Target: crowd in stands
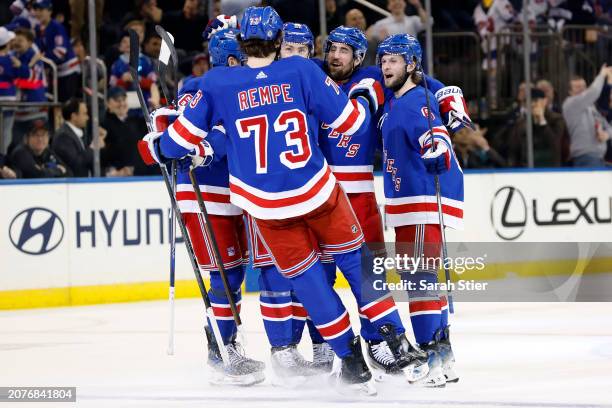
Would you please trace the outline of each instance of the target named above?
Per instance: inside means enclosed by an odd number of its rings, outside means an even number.
[[[209,69],[208,53],[200,34],[209,20],[219,14],[240,14],[247,6],[264,4],[273,6],[284,20],[307,24],[315,34],[320,31],[318,0],[214,0],[211,5],[207,0],[149,0],[95,1],[98,54],[107,72],[106,82],[101,78],[100,88],[106,90],[100,113],[100,137],[96,145],[92,139],[89,102],[95,94],[83,80],[83,66],[88,54],[88,14],[85,0],[0,0],[0,102],[28,102],[29,106],[7,106],[3,107],[0,146],[0,178],[85,177],[93,175],[94,151],[98,150],[103,175],[110,177],[156,174],[157,170],[145,167],[138,158],[135,145],[146,129],[135,93],[136,81],[142,88],[151,110],[167,103],[160,91],[157,67],[161,41],[154,28],[158,23],[173,34],[180,62],[180,76],[201,75]],[[572,76],[568,95],[559,95],[547,77],[528,85],[523,83],[517,90],[516,104],[509,114],[495,122],[475,120],[476,125],[468,144],[456,143],[456,153],[464,168],[523,167],[527,165],[526,111],[531,109],[535,167],[580,166],[600,166],[610,163],[612,154],[612,69],[603,66],[599,75],[589,85],[583,77]],[[367,33],[370,45],[364,64],[374,65],[376,45],[388,35],[403,32],[418,36],[431,23],[435,31],[471,31],[483,38],[483,51],[486,36],[523,21],[522,0],[432,0],[432,20],[428,19],[423,0],[370,0],[373,4],[389,11],[388,18],[351,0],[325,0],[327,32],[341,25],[356,27]],[[612,24],[612,0],[534,0],[526,12],[530,24],[544,26],[553,32],[568,24]],[[132,78],[129,69],[129,28],[138,33],[141,50],[138,78]],[[57,104],[47,104],[55,98],[49,65],[57,67]],[[323,58],[323,37],[317,36],[314,56]],[[531,94],[532,106],[524,106],[527,93]],[[56,106],[62,117],[52,114]]]

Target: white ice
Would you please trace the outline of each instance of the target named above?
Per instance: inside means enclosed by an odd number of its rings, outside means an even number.
[[[423,389],[411,387],[399,380],[378,384],[378,396],[371,398],[341,395],[317,382],[298,389],[285,389],[272,386],[268,381],[250,388],[210,386],[207,381],[209,373],[205,365],[205,345],[202,330],[203,308],[201,299],[189,299],[176,302],[176,347],[174,357],[166,354],[168,320],[168,307],[165,301],[0,312],[0,386],[77,386],[77,403],[51,404],[45,406],[122,407],[272,407],[293,408],[321,406],[338,407],[543,407],[612,407],[612,303],[460,303],[451,317],[453,342],[460,381],[443,389]],[[258,297],[251,294],[244,297],[242,309],[249,355],[269,362],[269,348],[259,314]],[[311,356],[307,330],[300,348],[307,357]],[[348,292],[342,292],[343,299],[355,318],[354,308]],[[407,304],[401,304],[402,316],[407,324]],[[31,404],[19,403],[15,407],[25,407]]]

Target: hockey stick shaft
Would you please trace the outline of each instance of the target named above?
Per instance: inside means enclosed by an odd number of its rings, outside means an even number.
[[[229,355],[222,339],[207,291],[197,263],[194,249],[185,224],[180,216],[180,212],[176,198],[173,192],[168,172],[166,166],[160,163],[160,168],[163,180],[170,198],[172,209],[179,225],[190,261],[206,310],[211,322],[213,330],[224,364],[229,365]],[[140,103],[142,111],[148,130],[152,132],[153,128],[142,90],[138,82],[138,67],[139,47],[138,34],[132,29],[128,30],[130,37],[130,71],[136,84],[136,90]],[[206,319],[204,324],[207,325]]]
[[[435,174],[434,179],[436,193],[437,209],[441,236],[442,258],[442,262],[447,283],[451,281],[450,271],[447,265],[447,260],[448,254],[445,235],[445,229],[441,198],[441,190],[440,186],[439,175]],[[435,150],[433,127],[431,121],[431,107],[428,86],[424,71],[421,71],[423,75],[423,80],[425,91],[427,110],[427,117],[428,127],[430,134],[430,140],[432,148]],[[454,313],[454,306],[451,285],[447,285],[447,292],[449,312],[452,314]]]
[[[172,208],[169,213],[170,217],[169,223],[170,239],[170,265],[169,298],[169,316],[170,314],[169,328],[168,347],[167,354],[172,355],[174,354],[174,328],[175,306],[175,269],[176,261],[175,263],[176,247],[176,220],[174,212]],[[173,160],[171,168],[172,185],[173,193],[174,195],[176,192],[176,162]]]

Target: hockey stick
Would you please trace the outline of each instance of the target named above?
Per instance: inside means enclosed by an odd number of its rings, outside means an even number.
[[[229,356],[226,348],[223,342],[217,322],[199,269],[191,241],[189,237],[187,229],[181,217],[175,195],[173,193],[169,175],[165,165],[160,163],[160,168],[165,185],[170,198],[171,204],[182,234],[186,248],[198,285],[206,309],[206,313],[211,322],[211,327],[219,349],[224,365],[229,366],[230,362]],[[137,85],[136,90],[147,127],[150,132],[154,129],[153,128],[142,90],[138,81],[138,62],[140,49],[137,33],[133,30],[129,29],[130,43],[130,71],[133,78]],[[205,318],[205,327],[209,324]]]
[[[214,260],[218,266],[220,275],[224,288],[225,294],[228,300],[233,317],[237,327],[237,331],[241,339],[242,344],[246,346],[246,338],[242,329],[242,324],[230,287],[220,253],[218,244],[215,236],[210,224],[208,215],[201,191],[195,176],[193,167],[189,172],[189,177],[197,199],[204,221],[204,232],[211,243]],[[160,53],[160,67],[168,67],[168,58],[172,61],[173,67],[178,67],[178,57],[173,42],[173,37],[162,27],[158,25],[154,28],[162,40],[162,47]]]
[[[176,53],[176,49],[174,47],[174,40],[173,36],[160,26],[156,24],[155,30],[162,40],[162,42],[159,57],[160,66],[159,67],[159,73],[161,88],[167,103],[173,105],[177,102],[178,96],[178,89],[176,86],[178,63],[178,57]],[[173,82],[175,86],[171,95],[166,82],[166,75],[168,71],[170,61],[172,61],[173,66],[172,77]],[[168,98],[170,97],[174,98],[171,100]]]
[[[171,208],[169,216],[170,220],[170,267],[169,290],[169,313],[170,317],[169,326],[167,355],[174,355],[174,326],[175,304],[175,259],[176,237],[176,221],[173,208]],[[170,94],[165,80],[167,72],[170,55],[170,51],[166,43],[162,41],[158,62],[158,76],[163,96],[167,104],[171,104],[177,100],[174,94],[172,102],[169,98]],[[173,196],[176,192],[176,161],[172,161],[171,170],[171,177]],[[156,26],[156,31],[162,27]],[[173,40],[171,36],[169,40]]]
[[[443,266],[447,283],[450,282],[451,277],[449,269],[446,262],[448,255],[445,234],[445,227],[443,217],[441,198],[441,191],[439,179],[439,174],[434,176],[439,223],[441,235]],[[431,135],[430,140],[432,148],[435,151],[433,128],[431,120],[431,109],[428,85],[425,77],[425,73],[421,66],[415,67],[420,71],[423,77],[423,82],[425,90],[428,128]],[[449,312],[452,314],[454,313],[454,308],[451,285],[447,285],[447,292]]]

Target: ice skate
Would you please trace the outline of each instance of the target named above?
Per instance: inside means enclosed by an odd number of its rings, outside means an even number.
[[[449,332],[449,326],[446,326],[443,331],[445,336],[445,338],[439,341],[439,351],[441,358],[443,372],[447,383],[455,383],[459,381],[459,377],[454,370],[454,366],[455,360],[450,341]]]
[[[427,355],[421,350],[410,343],[404,334],[397,335],[393,326],[389,325],[383,325],[379,331],[384,340],[380,342],[372,342],[368,343],[368,355],[373,365],[379,370],[391,375],[404,373],[408,381],[417,381],[425,377],[428,373]]]
[[[440,347],[439,342],[434,340],[426,344],[420,346],[422,350],[427,353],[427,363],[429,370],[425,377],[415,381],[411,381],[411,384],[423,387],[440,388],[446,386],[446,379],[443,370],[442,363],[442,359],[439,351]]]
[[[331,347],[326,341],[322,343],[315,343],[312,345],[313,349],[313,366],[323,372],[330,372],[332,369],[333,362],[335,354]]]
[[[211,384],[220,385],[229,385],[250,386],[264,381],[265,377],[264,373],[265,365],[263,362],[252,359],[245,356],[241,346],[234,340],[225,346],[227,350],[229,358],[229,362],[227,365],[223,362],[219,348],[210,330],[207,327],[206,332],[208,343],[208,364],[213,370],[210,380]]]
[[[273,384],[275,385],[293,388],[305,382],[308,377],[321,373],[321,371],[315,368],[312,362],[306,361],[297,349],[297,345],[289,345],[280,347],[272,347],[271,351],[272,353],[271,357],[272,367],[274,373]]]
[[[360,337],[356,336],[350,343],[352,354],[341,359],[337,357],[334,358],[333,367],[331,377],[333,384],[340,393],[353,395],[357,391],[360,395],[369,396],[375,396],[377,393],[371,373],[364,359],[361,347]]]

